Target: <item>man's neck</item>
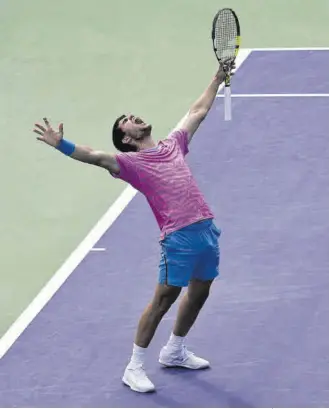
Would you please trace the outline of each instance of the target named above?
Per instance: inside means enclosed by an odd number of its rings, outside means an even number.
[[[138,146],[138,151],[140,151],[154,148],[158,145],[157,144],[153,139],[151,136],[145,140],[141,141]]]

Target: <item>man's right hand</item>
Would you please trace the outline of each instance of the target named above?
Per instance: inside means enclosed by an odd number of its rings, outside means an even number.
[[[43,120],[45,124],[45,126],[36,123],[35,125],[35,129],[32,131],[38,134],[37,140],[44,142],[49,145],[56,148],[60,143],[63,138],[64,134],[63,129],[63,124],[59,124],[59,129],[60,130],[56,131],[51,127],[49,122],[47,118],[43,118]]]
[[[232,72],[236,67],[235,62],[235,58],[225,58],[220,64],[219,68],[219,72],[223,73],[225,76],[227,75],[231,75],[235,74]]]

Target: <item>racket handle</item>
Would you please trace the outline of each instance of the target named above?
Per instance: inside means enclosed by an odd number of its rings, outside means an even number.
[[[224,117],[225,121],[230,121],[232,118],[231,98],[231,90],[230,86],[225,86],[224,91]]]

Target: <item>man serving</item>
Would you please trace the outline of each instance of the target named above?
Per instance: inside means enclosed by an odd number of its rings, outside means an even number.
[[[185,338],[195,321],[208,296],[212,282],[218,275],[220,252],[218,242],[220,231],[213,222],[214,215],[203,197],[185,160],[193,136],[201,123],[206,117],[216,97],[219,85],[224,81],[226,73],[234,69],[234,61],[228,60],[219,67],[214,78],[201,96],[192,106],[179,128],[175,130],[164,140],[157,142],[152,137],[152,126],[134,115],[122,115],[114,123],[112,133],[114,145],[121,153],[112,154],[76,144],[64,139],[63,123],[54,131],[46,117],[43,124],[35,124],[34,132],[38,134],[37,139],[78,161],[98,166],[107,170],[113,177],[122,179],[144,194],[151,207],[160,229],[161,261],[160,259],[158,281],[152,301],[145,309],[139,321],[133,347],[131,359],[125,370],[122,381],[133,390],[139,392],[154,392],[155,387],[146,374],[144,367],[145,356],[149,345],[161,320],[178,297],[183,287],[187,287],[187,291],[181,300],[176,320],[167,344],[160,350],[159,363],[167,367],[178,366],[195,370],[209,367],[209,362],[187,350],[184,344]]]

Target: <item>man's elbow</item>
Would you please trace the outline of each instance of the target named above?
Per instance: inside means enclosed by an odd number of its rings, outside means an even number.
[[[190,112],[190,114],[200,122],[202,122],[206,117],[208,113],[208,110],[204,108],[199,108],[195,109],[192,109]]]
[[[205,109],[201,109],[199,113],[200,121],[202,122],[206,117],[209,111],[210,110]]]

